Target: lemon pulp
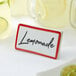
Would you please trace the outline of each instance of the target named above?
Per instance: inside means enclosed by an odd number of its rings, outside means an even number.
[[[71,65],[69,66],[68,66],[64,68],[63,69],[60,76],[76,76],[76,65]]]
[[[70,73],[66,75],[68,76],[76,76],[76,70],[71,70],[73,71],[69,72]]]

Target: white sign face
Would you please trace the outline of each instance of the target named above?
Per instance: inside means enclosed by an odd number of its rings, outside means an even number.
[[[19,24],[16,37],[15,48],[17,50],[23,51],[36,54],[39,55],[47,57],[54,59],[57,59],[59,48],[61,36],[61,33],[57,31],[50,30],[36,27],[26,25],[22,24]]]

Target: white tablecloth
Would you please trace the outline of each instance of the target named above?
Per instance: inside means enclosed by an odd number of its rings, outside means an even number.
[[[60,65],[70,60],[71,59],[76,57],[76,30],[65,30],[63,33],[61,44],[61,46],[58,58],[57,60],[53,60],[48,58],[36,55],[24,52],[23,52],[16,50],[15,49],[15,43],[16,33],[17,27],[19,23],[23,23],[35,26],[38,25],[33,19],[28,19],[30,18],[24,19],[25,18],[19,19],[13,18],[12,20],[12,24],[11,28],[12,27],[10,36],[6,39],[2,40],[0,40],[0,76],[36,76],[38,72],[45,71],[49,69],[51,69]]]

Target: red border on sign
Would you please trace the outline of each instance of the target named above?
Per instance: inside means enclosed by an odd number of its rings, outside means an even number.
[[[18,50],[31,53],[39,55],[50,58],[55,59],[57,59],[58,55],[60,42],[61,38],[61,32],[51,30],[47,29],[40,28],[27,25],[23,24],[19,24],[18,27],[16,36],[15,45],[15,49]],[[50,32],[59,34],[57,46],[56,53],[55,57],[53,57],[39,53],[31,51],[32,50],[27,50],[19,48],[16,47],[17,44],[18,34],[20,26],[26,27],[38,30]]]

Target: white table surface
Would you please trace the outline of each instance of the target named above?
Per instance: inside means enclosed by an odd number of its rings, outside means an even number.
[[[72,58],[76,58],[76,30],[65,30],[63,33],[62,39],[61,46],[58,58],[57,60],[53,60],[48,58],[36,55],[24,52],[23,52],[16,50],[15,49],[15,43],[16,33],[17,27],[19,23],[23,23],[35,26],[35,25],[39,25],[32,19],[26,18],[27,19],[21,18],[23,19],[18,19],[14,18],[16,19],[13,18],[12,20],[12,24],[11,35],[7,38],[3,40],[0,40],[0,76],[36,76],[38,72],[45,71],[49,69],[55,68],[56,67],[72,59]]]

